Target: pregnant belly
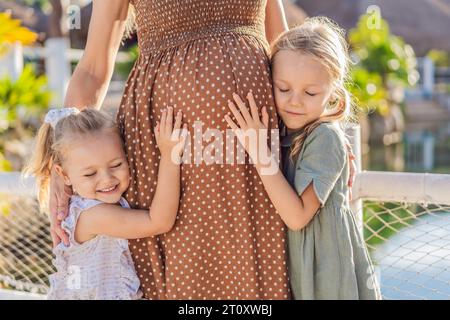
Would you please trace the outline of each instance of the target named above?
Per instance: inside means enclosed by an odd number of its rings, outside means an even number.
[[[130,139],[137,141],[148,138],[153,141],[153,134],[150,129],[154,127],[163,109],[172,106],[176,112],[181,109],[184,121],[189,127],[191,150],[202,140],[202,148],[206,148],[219,134],[222,141],[215,141],[222,144],[224,153],[228,126],[223,117],[229,112],[227,103],[235,91],[243,98],[252,90],[259,108],[265,105],[268,109],[272,128],[276,128],[278,123],[274,105],[268,59],[262,42],[253,36],[229,33],[225,35],[195,40],[163,51],[147,55],[141,55],[129,78],[119,113],[119,122],[126,125],[133,134],[125,136],[125,140]],[[195,161],[193,153],[190,161]],[[146,137],[142,137],[143,132]]]

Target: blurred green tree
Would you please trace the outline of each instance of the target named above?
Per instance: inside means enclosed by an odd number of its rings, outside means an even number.
[[[11,170],[11,165],[5,157],[5,145],[13,140],[22,141],[31,137],[34,133],[36,128],[32,126],[26,126],[25,123],[30,123],[29,119],[40,117],[48,107],[50,102],[51,94],[47,87],[47,80],[45,76],[41,75],[36,75],[31,64],[27,64],[17,80],[11,79],[8,75],[0,80],[0,171]],[[21,26],[20,20],[12,19],[9,13],[0,13],[0,54],[6,54],[13,43],[19,42],[24,45],[32,44],[36,39],[36,34]]]
[[[351,92],[361,106],[374,110],[382,116],[388,116],[393,97],[391,89],[397,86],[403,87],[413,85],[418,81],[419,77],[417,66],[416,58],[412,47],[404,42],[403,39],[390,33],[389,25],[381,16],[378,12],[373,12],[361,16],[355,29],[350,30],[349,37],[349,41],[352,48],[352,57],[355,63],[354,67],[352,68],[351,75],[353,82],[350,86]],[[379,20],[374,22],[374,18]]]
[[[9,129],[16,129],[21,133],[23,117],[32,116],[40,116],[48,107],[50,101],[51,95],[47,88],[47,79],[44,75],[39,76],[35,75],[32,65],[26,65],[20,77],[15,81],[11,80],[8,76],[0,80],[0,133]]]

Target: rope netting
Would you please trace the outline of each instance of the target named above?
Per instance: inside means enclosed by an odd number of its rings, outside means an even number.
[[[39,212],[38,204],[36,200],[29,197],[19,197],[0,195],[0,288],[31,292],[34,293],[46,293],[48,289],[48,276],[55,271],[52,264],[52,248],[49,227],[48,217]]]
[[[368,201],[364,202],[364,236],[375,265],[381,286],[383,297],[387,299],[450,299],[450,206],[431,204],[416,204],[392,202],[386,203]],[[48,289],[48,275],[53,272],[51,245],[48,217],[38,211],[37,200],[27,197],[18,197],[2,195],[0,199],[0,288],[39,293],[46,293]]]
[[[418,204],[391,202],[387,203],[373,202],[365,202],[364,207],[364,237],[376,267],[384,299],[450,299],[450,206],[423,203]]]

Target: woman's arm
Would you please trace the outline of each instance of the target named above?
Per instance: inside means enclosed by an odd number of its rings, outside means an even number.
[[[266,9],[265,28],[267,41],[270,43],[277,38],[279,34],[289,29],[285,15],[282,0],[267,0]]]
[[[128,13],[129,4],[129,0],[94,0],[91,20],[90,22],[87,41],[83,56],[76,67],[70,80],[64,104],[66,106],[81,108],[90,107],[100,108],[104,99],[114,68],[116,56],[122,40]]]
[[[173,126],[173,108],[169,108],[167,111],[163,111],[161,118],[155,129],[156,140],[161,156],[158,173],[157,187],[149,210],[132,210],[109,204],[103,204],[95,206],[81,214],[76,229],[76,237],[79,242],[86,241],[100,234],[128,239],[132,239],[153,236],[170,231],[175,222],[179,204],[180,192],[180,163],[187,136],[187,125],[181,131],[182,117],[181,111],[177,115]]]

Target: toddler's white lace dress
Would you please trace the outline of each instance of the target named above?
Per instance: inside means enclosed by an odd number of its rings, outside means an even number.
[[[135,270],[127,240],[103,235],[99,235],[92,239],[81,244],[75,240],[75,229],[81,212],[101,203],[101,201],[83,198],[77,195],[71,197],[69,214],[60,226],[68,233],[70,245],[66,247],[62,242],[52,250],[56,258],[52,261],[58,271],[49,277],[50,287],[47,299],[52,300],[73,300],[77,299],[86,300],[132,300],[141,298],[140,283]],[[119,203],[123,207],[129,208],[128,202],[122,198]]]

